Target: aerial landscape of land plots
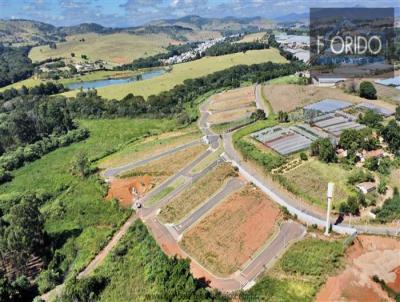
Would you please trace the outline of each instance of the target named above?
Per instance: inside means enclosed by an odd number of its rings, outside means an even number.
[[[400,89],[400,77],[351,79],[311,76],[306,58],[310,48],[306,25],[277,23],[259,18],[209,18],[187,16],[177,19],[154,20],[141,26],[114,28],[91,23],[60,27],[28,20],[0,20],[0,60],[0,257],[0,301],[84,302],[163,301],[308,302],[400,301]],[[29,46],[18,49],[13,44]]]

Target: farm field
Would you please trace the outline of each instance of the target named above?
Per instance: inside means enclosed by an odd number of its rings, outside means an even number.
[[[157,155],[172,148],[185,144],[197,139],[200,139],[201,133],[197,127],[188,127],[170,132],[162,133],[158,135],[153,135],[139,142],[130,143],[119,151],[108,156],[102,159],[98,162],[99,168],[104,169],[119,166],[134,161],[142,160],[142,159]]]
[[[273,109],[275,112],[282,111],[288,112],[304,106],[304,105],[328,98],[338,99],[355,103],[366,102],[372,102],[394,110],[395,106],[386,103],[382,101],[369,101],[354,95],[348,94],[338,88],[320,87],[309,85],[307,85],[277,84],[279,85],[264,85],[264,94],[271,104]]]
[[[241,191],[233,193],[220,204],[209,214],[185,234],[181,242],[181,247],[209,270],[220,276],[227,276],[240,269],[253,254],[262,247],[275,231],[280,217],[280,211],[278,206],[271,201],[260,190],[250,185],[246,185]]]
[[[210,124],[218,124],[231,122],[248,118],[251,116],[251,113],[255,112],[256,108],[255,106],[250,106],[248,107],[247,107],[236,109],[215,113],[210,116],[208,120]]]
[[[131,212],[122,210],[116,204],[104,201],[107,190],[106,186],[94,175],[87,178],[76,178],[70,172],[71,162],[75,155],[80,152],[87,154],[90,159],[101,157],[107,150],[125,142],[142,136],[149,131],[157,132],[170,131],[176,127],[175,121],[171,120],[125,119],[114,119],[112,120],[80,120],[79,124],[90,131],[90,136],[87,140],[58,149],[29,164],[15,171],[13,181],[0,186],[0,199],[3,203],[17,194],[28,192],[47,192],[57,196],[43,205],[41,209],[44,214],[46,231],[52,236],[65,238],[59,248],[60,257],[64,257],[60,264],[60,269],[69,274],[78,271],[84,267],[98,250],[102,247],[107,238],[128,216]]]
[[[319,292],[316,298],[316,302],[351,301],[390,301],[395,299],[389,297],[387,291],[383,290],[380,284],[373,281],[372,277],[375,275],[387,285],[394,294],[400,294],[400,240],[394,238],[362,235],[355,238],[355,244],[348,249],[346,253],[346,266],[341,272],[334,276],[329,277],[326,283]]]
[[[142,57],[149,56],[165,51],[164,47],[177,42],[165,34],[157,34],[137,35],[125,33],[101,34],[90,33],[86,34],[67,36],[67,42],[57,43],[57,49],[52,49],[47,45],[34,47],[30,52],[29,56],[34,62],[44,60],[48,58],[56,58],[61,57],[69,59],[75,62],[82,62],[81,55],[87,55],[89,60],[94,61],[99,60],[103,60],[112,64],[118,65],[128,63],[135,59]],[[71,53],[75,53],[75,57],[71,57]],[[81,42],[82,38],[85,41]]]
[[[396,169],[392,171],[390,175],[390,183],[392,187],[400,187],[400,169]]]
[[[335,188],[333,202],[333,209],[338,210],[339,205],[341,202],[346,200],[350,193],[346,183],[347,177],[349,176],[350,172],[343,169],[337,165],[324,163],[317,160],[310,159],[298,167],[291,170],[281,175],[289,181],[287,182],[291,185],[293,193],[318,206],[324,209],[326,205],[325,199],[328,182],[335,182]]]
[[[170,89],[187,79],[200,77],[240,64],[256,64],[271,61],[277,63],[283,63],[288,62],[279,53],[276,49],[267,49],[263,50],[255,50],[244,53],[238,53],[215,57],[207,57],[197,60],[180,64],[174,65],[172,71],[164,74],[158,77],[142,81],[105,87],[98,89],[98,94],[106,98],[113,99],[121,99],[130,93],[137,95],[141,95],[146,98],[150,95],[159,93]],[[74,96],[77,92],[75,90],[64,94],[68,96]]]
[[[275,266],[271,270],[260,277],[256,285],[249,290],[240,294],[240,300],[246,302],[257,301],[261,300],[266,301],[294,301],[309,302],[314,301],[316,295],[320,287],[329,276],[335,274],[343,265],[343,253],[344,247],[341,240],[323,240],[309,237],[294,244],[281,258]]]
[[[247,86],[249,87],[244,87],[219,93],[211,97],[211,100],[207,108],[211,111],[221,111],[230,110],[253,104],[255,99],[254,90],[254,86]]]
[[[182,219],[198,206],[204,202],[219,190],[225,181],[230,177],[236,176],[236,173],[230,164],[222,163],[224,164],[219,165],[207,174],[203,176],[187,189],[180,194],[162,209],[158,217],[165,223],[176,223]]]
[[[259,33],[254,33],[245,35],[242,39],[236,42],[236,43],[251,42],[258,40],[261,40],[266,34],[266,32],[257,32]]]
[[[145,165],[131,170],[122,174],[121,177],[124,178],[135,176],[143,176],[147,175],[152,176],[157,176],[158,181],[162,181],[173,175],[198,156],[207,149],[206,145],[198,144],[163,157],[157,160],[152,161]]]

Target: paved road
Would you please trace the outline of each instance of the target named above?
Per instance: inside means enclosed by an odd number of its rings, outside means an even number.
[[[262,252],[255,257],[250,264],[243,269],[241,275],[247,280],[254,280],[264,269],[266,265],[271,263],[276,260],[289,245],[289,244],[302,238],[306,233],[306,228],[302,225],[296,222],[292,221],[288,221],[283,223],[277,236],[266,246]]]
[[[156,211],[165,205],[180,193],[194,182],[200,178],[214,168],[218,163],[222,162],[221,157],[212,162],[200,172],[196,174],[191,174],[190,171],[199,163],[206,157],[212,153],[208,150],[205,152],[180,171],[158,186],[143,198],[139,201],[143,206],[139,211],[143,217],[148,215],[153,212]],[[146,206],[145,204],[148,199],[164,190],[175,181],[180,177],[184,177],[190,180],[185,182],[179,186],[162,199],[154,204]]]
[[[149,163],[153,161],[161,158],[165,156],[170,155],[179,151],[195,145],[201,143],[201,141],[200,140],[196,140],[189,143],[181,145],[177,147],[168,150],[159,154],[142,160],[129,163],[118,167],[107,169],[103,174],[104,178],[109,178],[130,170],[131,170]]]
[[[179,235],[183,234],[183,233],[202,217],[219,203],[232,193],[239,190],[244,186],[245,182],[238,178],[231,178],[225,185],[224,187],[201,206],[188,217],[178,224],[173,226]]]

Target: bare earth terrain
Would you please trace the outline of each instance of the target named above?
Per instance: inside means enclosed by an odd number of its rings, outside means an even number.
[[[371,279],[375,275],[386,282],[388,286],[398,293],[400,292],[400,240],[392,238],[362,235],[357,237],[353,246],[351,246],[347,252],[348,261],[345,269],[341,274],[329,278],[327,282],[317,295],[316,300],[320,302],[335,301],[392,301],[380,285]]]
[[[320,87],[309,85],[305,86],[301,85],[285,84],[278,85],[264,85],[264,94],[271,104],[275,113],[281,110],[288,112],[311,103],[316,102],[323,99],[330,98],[343,100],[355,103],[366,102],[372,102],[391,109],[395,109],[395,106],[379,100],[369,101],[354,95],[348,94],[338,88]]]
[[[254,104],[255,95],[254,94],[254,86],[250,86],[248,87],[244,87],[220,93],[213,96],[212,97],[208,106],[210,111],[218,111],[229,110],[242,107],[248,105]]]
[[[256,251],[262,247],[274,232],[280,215],[280,211],[277,205],[270,201],[267,196],[251,185],[247,185],[244,189],[231,195],[202,220],[184,235],[181,245],[191,255],[207,268],[217,275],[226,276],[231,274],[238,270]]]

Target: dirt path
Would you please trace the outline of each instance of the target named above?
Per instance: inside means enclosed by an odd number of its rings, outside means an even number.
[[[113,237],[108,243],[96,256],[90,263],[78,276],[78,278],[81,278],[89,276],[104,260],[106,257],[119,241],[127,232],[130,227],[135,221],[137,218],[136,213],[133,213],[119,230],[115,233]]]

